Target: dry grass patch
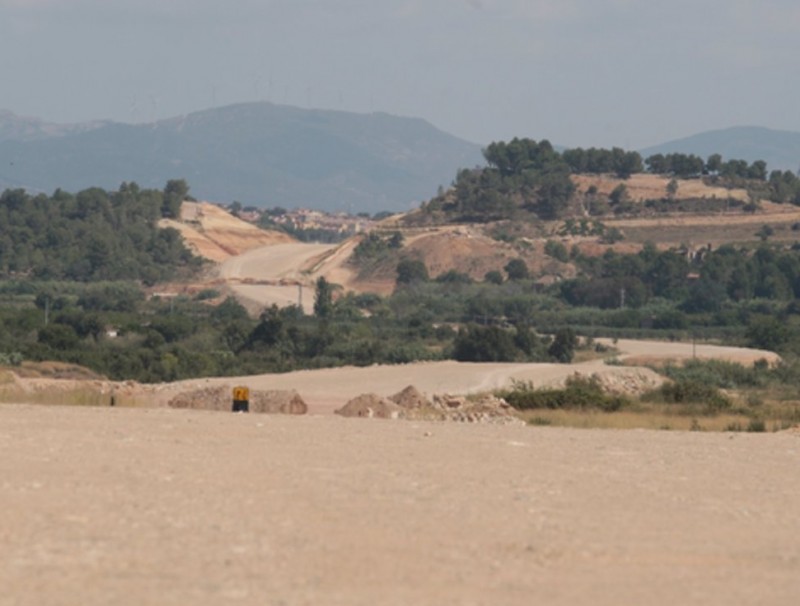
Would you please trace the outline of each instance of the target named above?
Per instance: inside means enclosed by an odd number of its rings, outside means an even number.
[[[565,410],[535,410],[518,413],[529,425],[545,425],[589,429],[634,429],[696,431],[728,431],[737,426],[742,432],[747,429],[751,421],[750,417],[738,414],[728,414],[711,417],[692,417],[660,409],[644,411],[623,411],[608,413],[597,411]]]
[[[572,177],[579,191],[584,192],[594,186],[600,194],[608,195],[619,185],[625,185],[629,196],[632,200],[639,201],[664,198],[671,178],[647,173],[632,174],[628,179],[617,178],[610,175],[591,175],[587,174],[577,175]],[[734,198],[745,202],[749,200],[746,189],[730,189],[706,184],[703,180],[699,179],[678,179],[678,190],[675,195],[679,198]]]
[[[106,378],[85,367],[79,365],[54,361],[35,362],[25,361],[13,368],[13,372],[22,378],[41,378],[60,379],[83,380],[102,380]]]
[[[111,406],[111,395],[93,387],[72,387],[64,388],[56,386],[32,390],[22,388],[16,385],[4,385],[0,390],[0,402],[9,403],[75,406]],[[117,401],[116,405],[125,405]]]

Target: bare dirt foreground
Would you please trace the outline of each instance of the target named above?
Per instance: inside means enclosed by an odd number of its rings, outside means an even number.
[[[800,593],[800,434],[733,434],[590,430],[345,419],[333,416],[288,417],[164,409],[77,408],[7,405],[0,406],[0,605],[201,605],[210,604],[297,605],[444,605],[796,604]]]

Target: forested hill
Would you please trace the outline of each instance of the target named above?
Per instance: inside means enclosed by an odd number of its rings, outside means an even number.
[[[114,188],[124,181],[135,181],[143,187],[157,187],[175,176],[191,182],[195,197],[224,203],[235,201],[254,206],[308,207],[331,211],[400,211],[434,195],[439,185],[447,186],[458,169],[482,163],[480,147],[446,134],[423,120],[397,117],[379,113],[367,114],[302,109],[265,103],[249,103],[208,110],[150,124],[95,123],[78,128],[55,127],[32,119],[14,119],[6,112],[0,116],[0,189],[22,187],[34,191],[52,192],[57,187],[75,191],[94,186]]]
[[[764,160],[725,159],[720,153],[713,153],[706,159],[693,154],[674,153],[643,156],[638,152],[620,149],[575,148],[558,152],[549,142],[515,138],[509,142],[493,142],[484,151],[487,167],[459,170],[453,188],[422,204],[419,212],[407,217],[408,223],[484,222],[504,220],[560,219],[571,216],[628,214],[635,209],[630,206],[625,185],[621,184],[608,196],[600,196],[595,186],[581,192],[573,178],[580,175],[612,175],[623,181],[636,174],[645,172],[671,179],[658,197],[639,209],[672,203],[679,188],[677,179],[695,179],[707,184],[729,188],[745,188],[753,200],[766,199],[779,203],[800,204],[800,178],[792,171],[772,170]],[[707,206],[708,200],[694,200]]]
[[[86,281],[105,280],[138,280],[150,284],[175,277],[180,270],[199,267],[200,261],[184,245],[179,233],[173,229],[159,229],[156,223],[163,217],[176,217],[188,189],[182,180],[173,180],[162,190],[141,189],[135,183],[124,184],[116,191],[108,192],[99,188],[86,189],[74,195],[58,189],[51,197],[43,194],[32,196],[21,190],[7,190],[0,194],[0,278],[15,277],[29,277],[41,279]]]

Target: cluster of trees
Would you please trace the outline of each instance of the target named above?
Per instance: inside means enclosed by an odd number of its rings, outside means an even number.
[[[762,159],[749,163],[745,160],[733,159],[724,161],[720,154],[711,154],[706,161],[697,155],[681,153],[654,154],[644,159],[638,152],[624,150],[620,148],[604,149],[593,148],[587,149],[578,148],[565,150],[562,156],[574,173],[613,174],[621,178],[627,178],[634,174],[645,172],[682,178],[695,178],[704,175],[711,175],[729,178],[749,179],[763,181],[767,179],[767,165]]]
[[[318,295],[317,315],[307,316],[297,307],[266,309],[257,320],[250,317],[241,305],[231,298],[214,307],[199,298],[145,299],[138,284],[127,282],[99,283],[29,282],[3,282],[0,294],[8,304],[0,308],[0,357],[4,360],[57,360],[83,365],[114,379],[133,379],[150,382],[177,380],[190,377],[256,373],[347,364],[397,363],[442,357],[440,346],[452,337],[448,333],[438,338],[430,325],[410,322],[408,318],[393,319],[376,307],[374,317],[365,317],[365,310],[378,304],[370,297],[346,297],[333,302],[331,284]]]
[[[614,174],[620,178],[627,178],[634,174],[643,172],[644,168],[642,157],[638,152],[625,150],[617,147],[611,149],[593,148],[586,149],[580,148],[568,149],[563,152],[562,157],[573,173],[606,174]]]
[[[793,171],[782,171],[777,170],[771,171],[768,179],[769,191],[769,196],[772,201],[780,203],[790,202],[796,205],[800,205],[800,179]]]
[[[753,251],[726,245],[714,250],[707,250],[692,259],[683,251],[658,251],[652,246],[647,246],[637,254],[618,254],[611,251],[598,258],[577,257],[577,261],[582,269],[582,277],[563,282],[559,286],[559,296],[570,306],[607,308],[638,308],[656,299],[671,301],[678,311],[689,313],[717,312],[730,302],[737,303],[758,299],[789,302],[800,296],[800,249],[780,250],[764,245]]]
[[[655,174],[668,175],[684,178],[691,178],[703,175],[712,175],[730,179],[748,179],[762,181],[767,179],[767,164],[761,159],[749,164],[746,160],[732,159],[724,161],[720,154],[711,154],[706,161],[694,154],[672,153],[670,154],[655,154],[648,157],[645,161],[648,171]]]
[[[188,194],[188,187],[183,179],[168,182],[164,190],[140,189],[136,183],[123,183],[117,191],[109,192],[99,188],[90,188],[73,195],[58,189],[51,195],[32,195],[21,189],[7,190],[0,194],[0,276],[29,276],[37,279],[72,280],[81,281],[135,279],[149,284],[174,277],[180,269],[193,270],[201,263],[184,245],[179,233],[172,229],[159,229],[157,223],[163,217],[178,217],[181,204]]]
[[[548,141],[515,138],[508,142],[492,142],[483,152],[488,166],[482,168],[464,169],[458,172],[451,192],[443,192],[422,206],[423,216],[429,219],[443,212],[449,220],[481,222],[525,217],[525,212],[541,219],[555,219],[566,215],[576,189],[570,178],[570,174],[611,174],[624,179],[643,171],[675,178],[696,178],[701,176],[730,187],[746,187],[756,197],[767,197],[775,201],[800,204],[800,179],[790,171],[774,171],[768,174],[766,162],[759,160],[751,162],[733,159],[724,161],[720,154],[712,154],[706,161],[693,154],[672,153],[651,155],[644,160],[638,152],[621,149],[577,148],[558,153]],[[602,201],[595,192],[590,194],[597,208],[610,209],[616,202],[612,199]]]
[[[567,327],[558,329],[552,337],[539,335],[530,326],[520,323],[513,327],[489,326],[482,326],[478,324],[470,324],[458,332],[453,345],[453,356],[456,360],[474,362],[533,361],[553,361],[563,363],[571,362],[578,344],[578,338],[572,329]]]
[[[509,218],[521,209],[542,218],[551,219],[559,217],[566,208],[575,189],[570,177],[570,168],[559,153],[555,151],[549,142],[515,138],[508,143],[496,142],[489,145],[483,152],[489,167],[481,169],[465,169],[458,172],[454,185],[453,197],[439,196],[423,207],[426,212],[444,211],[464,221],[486,221]]]
[[[693,154],[671,153],[673,154],[655,154],[645,159],[645,164],[649,172],[656,174],[663,175],[674,176],[682,178],[690,178],[700,176],[706,169],[706,162],[701,158]]]
[[[356,262],[371,260],[384,256],[387,252],[400,249],[404,243],[404,238],[401,232],[394,231],[390,233],[383,233],[376,231],[371,231],[363,237],[353,251],[353,257]]]

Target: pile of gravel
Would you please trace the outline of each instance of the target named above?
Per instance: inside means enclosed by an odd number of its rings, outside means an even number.
[[[387,398],[374,394],[363,394],[349,401],[341,408],[335,411],[339,415],[353,417],[453,421],[460,422],[510,424],[525,424],[516,416],[512,407],[504,400],[489,394],[471,397],[442,395],[435,395],[431,401],[412,385]]]
[[[395,419],[404,417],[403,409],[390,399],[385,398],[373,393],[360,395],[350,400],[341,408],[336,410],[335,413],[346,417],[357,417],[376,418]]]

